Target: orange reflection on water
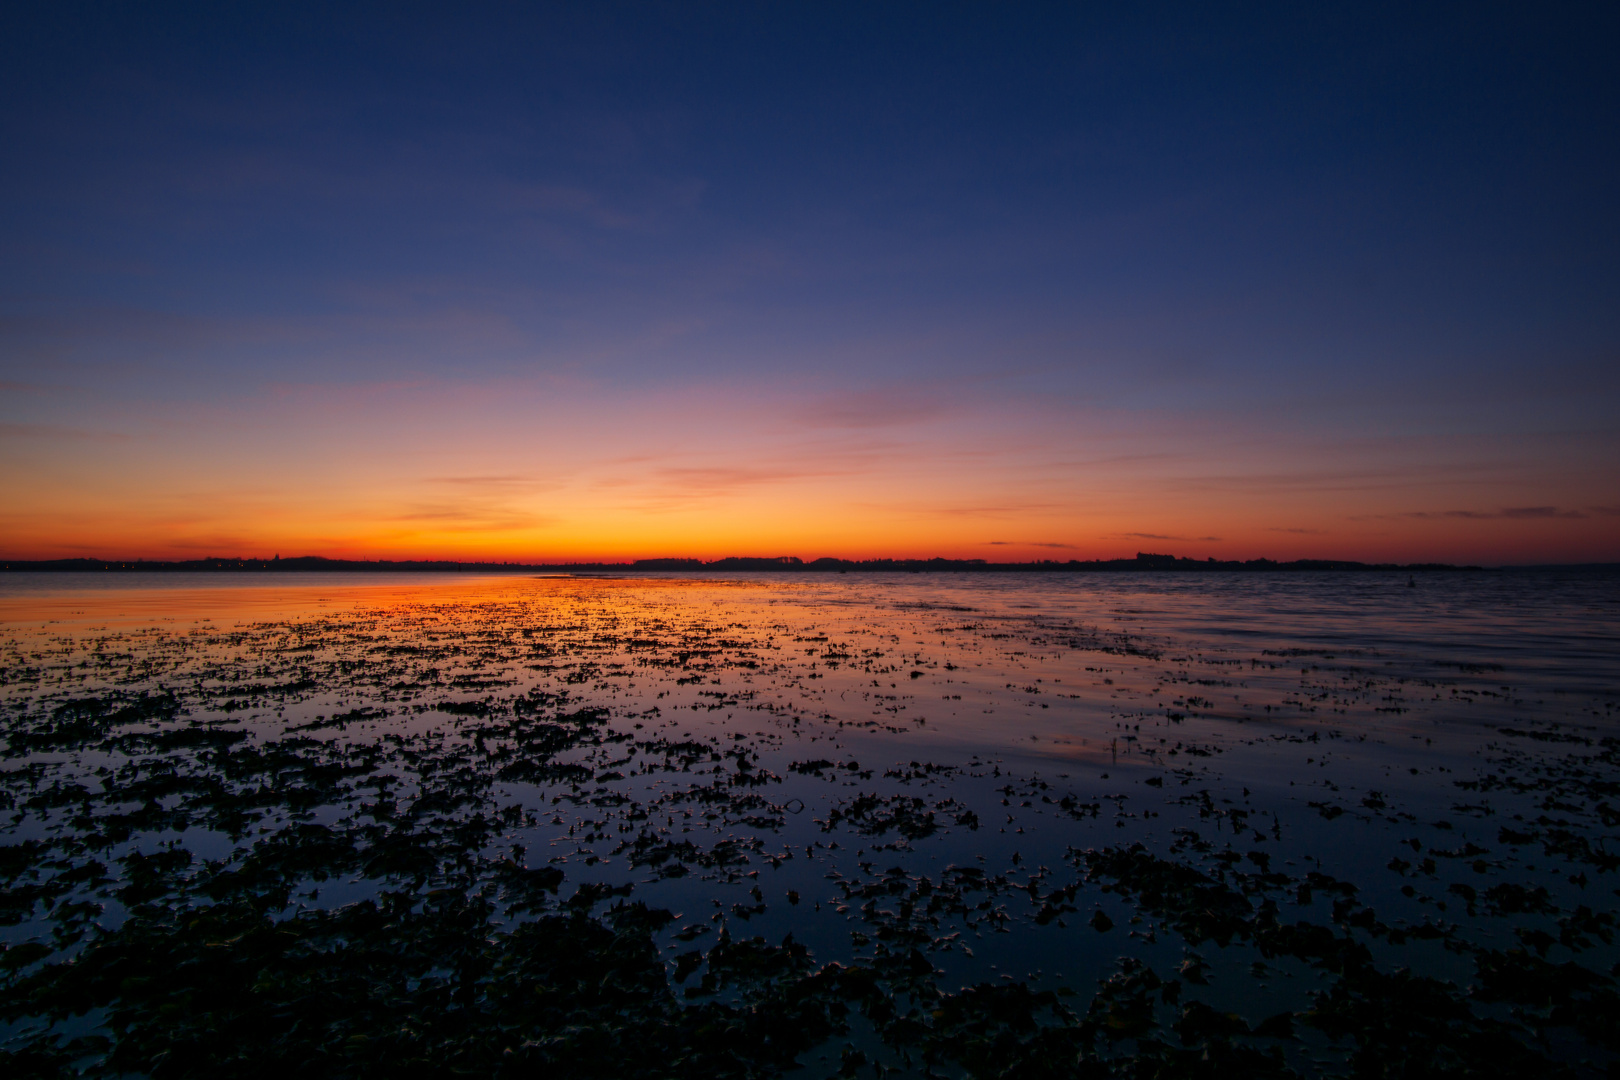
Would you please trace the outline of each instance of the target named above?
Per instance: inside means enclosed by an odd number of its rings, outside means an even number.
[[[30,575],[44,580],[0,596],[0,625],[26,623],[133,625],[176,621],[250,622],[397,608],[420,604],[449,605],[533,600],[541,597],[603,598],[630,591],[744,587],[739,583],[661,579],[635,579],[546,576],[399,575],[376,581],[382,575],[291,574],[249,584],[216,575],[176,575],[152,575],[140,581],[122,579],[109,588],[82,575]]]
[[[1430,729],[1461,706],[1449,699],[1423,703],[1400,696],[1413,678],[1502,692],[1504,664],[1527,637],[1499,613],[1532,602],[1565,619],[1523,624],[1572,632],[1511,677],[1560,693],[1612,686],[1609,653],[1593,653],[1587,622],[1567,618],[1593,595],[1585,579],[1436,576],[1411,589],[1403,575],[1301,576],[752,575],[742,579],[412,575],[268,575],[264,577],[133,575],[0,577],[0,648],[9,664],[57,671],[54,685],[96,693],[93,659],[122,655],[118,693],[158,690],[209,677],[207,657],[246,655],[301,669],[296,695],[263,707],[307,720],[343,702],[408,703],[413,715],[451,717],[477,700],[499,710],[525,694],[551,695],[640,723],[697,725],[715,738],[758,729],[837,745],[884,761],[924,759],[930,749],[1015,754],[1027,758],[1199,772],[1219,753],[1325,723],[1364,733]],[[1516,718],[1533,708],[1515,697]]]
[[[901,738],[917,753],[930,746],[1016,743],[1021,754],[1111,763],[1114,752],[1096,726],[1126,692],[1139,699],[1151,672],[1138,661],[1110,668],[1121,682],[1104,697],[1081,693],[1081,655],[1031,642],[1028,612],[998,614],[983,595],[971,611],[952,584],[937,588],[850,577],[716,579],[433,575],[382,581],[347,575],[306,575],[315,580],[187,581],[173,585],[154,575],[121,579],[38,582],[0,598],[0,641],[21,654],[39,648],[72,664],[68,654],[143,656],[168,651],[167,684],[183,678],[189,662],[174,651],[182,638],[192,641],[181,654],[264,650],[267,657],[296,652],[337,672],[384,669],[402,654],[435,654],[434,678],[406,698],[423,705],[459,703],[458,678],[503,687],[502,694],[564,693],[570,701],[634,716],[650,710],[720,727],[786,723],[803,733],[823,729],[836,739]],[[317,713],[337,687],[323,686],[294,711]]]

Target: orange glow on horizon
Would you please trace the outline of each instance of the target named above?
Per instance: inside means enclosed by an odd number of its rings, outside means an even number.
[[[1497,563],[1606,561],[1615,557],[1614,526],[1602,518],[1505,517],[1482,520],[1461,517],[1349,523],[1336,529],[1285,530],[1244,522],[1236,512],[1215,523],[1155,520],[1145,529],[1140,519],[1044,515],[1021,520],[999,517],[963,520],[961,515],[918,512],[878,515],[858,507],[802,507],[790,518],[736,505],[711,514],[649,522],[604,512],[599,521],[537,529],[445,530],[400,528],[388,522],[357,529],[352,521],[317,520],[299,523],[279,513],[268,522],[220,517],[202,527],[169,521],[105,521],[100,528],[76,528],[71,542],[52,535],[47,522],[32,535],[8,535],[0,559],[96,558],[166,560],[314,555],[337,559],[539,563],[622,562],[651,558],[695,558],[706,562],[731,556],[866,559],[982,559],[991,563],[1129,558],[1143,551],[1205,559],[1332,558],[1379,562],[1472,562]]]
[[[142,426],[69,436],[49,431],[10,434],[0,502],[0,558],[175,559],[288,556],[550,563],[745,556],[948,558],[1011,562],[1129,557],[1143,551],[1216,559],[1311,558],[1487,564],[1620,561],[1620,514],[1602,441],[1525,444],[1513,469],[1498,467],[1502,437],[1394,440],[1284,430],[1257,441],[1240,422],[1165,411],[1121,415],[1024,398],[961,405],[960,411],[846,427],[794,399],[723,389],[638,398],[514,385],[379,389],[368,396],[316,395],[159,415]]]

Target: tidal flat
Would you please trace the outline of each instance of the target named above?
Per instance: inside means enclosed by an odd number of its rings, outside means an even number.
[[[0,942],[0,1067],[7,1076],[691,1076],[1254,1077],[1614,1076],[1620,1059],[1620,574],[1545,571],[1516,573],[1028,576],[904,575],[346,580],[70,582],[62,575],[0,581]]]

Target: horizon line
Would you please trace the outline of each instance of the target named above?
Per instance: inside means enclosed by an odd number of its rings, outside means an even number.
[[[1244,568],[1454,570],[1620,567],[1620,561],[1506,563],[1487,566],[1429,560],[1406,563],[1332,558],[1273,559],[1265,555],[1247,559],[1202,558],[1139,551],[1133,556],[1062,560],[1047,558],[1005,562],[974,558],[879,556],[855,559],[825,555],[808,561],[797,556],[725,556],[711,560],[680,556],[627,559],[578,558],[545,560],[428,558],[354,558],[317,555],[282,556],[206,556],[192,559],[130,558],[109,559],[96,556],[74,556],[39,559],[0,559],[0,572],[43,572],[99,569],[105,571],[170,571],[186,569],[261,571],[328,565],[335,569],[357,568],[447,570],[451,568],[527,570],[565,569],[640,570],[668,572],[687,570],[765,571],[894,566],[974,569],[1083,568]]]

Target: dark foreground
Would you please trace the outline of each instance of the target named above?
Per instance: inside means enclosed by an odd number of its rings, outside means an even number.
[[[5,768],[0,772],[4,1071],[7,1076],[770,1076],[797,1069],[807,1075],[1092,1076],[1605,1076],[1620,1056],[1617,931],[1620,803],[1612,580],[1513,605],[1460,583],[1415,600],[1401,580],[1350,592],[1331,580],[1281,593],[1125,584],[1053,598],[1037,582],[1013,587],[510,581],[457,592],[301,601],[275,616],[119,620],[113,607],[0,628]]]

